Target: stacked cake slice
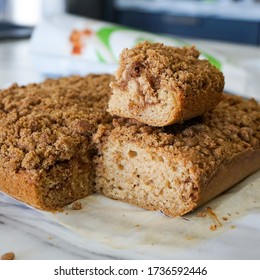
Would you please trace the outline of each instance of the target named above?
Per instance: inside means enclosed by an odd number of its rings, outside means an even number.
[[[100,155],[98,159],[96,184],[99,191],[107,196],[134,204],[147,209],[160,210],[171,217],[185,214],[229,188],[242,179],[260,168],[260,152],[259,148],[260,132],[260,107],[254,100],[246,101],[241,98],[223,95],[224,81],[223,74],[206,60],[199,59],[199,52],[193,47],[176,48],[157,43],[144,42],[131,49],[125,49],[121,54],[119,68],[111,85],[113,93],[110,100],[108,112],[128,119],[115,119],[112,126],[101,126],[99,135],[96,140],[100,144],[99,149]]]

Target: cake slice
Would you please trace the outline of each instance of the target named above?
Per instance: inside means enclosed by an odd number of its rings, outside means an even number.
[[[159,128],[151,127],[131,119],[115,118],[112,125],[100,125],[99,129],[94,136],[94,140],[99,148],[99,155],[95,159],[97,164],[96,175],[96,190],[108,197],[127,202],[151,210],[159,210],[172,217],[182,215],[192,210],[221,193],[260,168],[260,105],[254,100],[244,100],[239,97],[224,95],[223,100],[211,111],[201,116],[180,124]]]
[[[121,53],[119,67],[116,73],[116,79],[111,83],[112,93],[108,110],[111,114],[122,117],[132,118],[149,125],[161,127],[175,123],[180,123],[186,120],[200,115],[205,112],[210,110],[216,106],[220,101],[224,85],[224,79],[223,74],[206,60],[199,59],[200,53],[193,47],[185,47],[181,48],[173,47],[169,47],[159,43],[151,43],[145,42],[137,45],[131,49],[126,49]]]
[[[95,148],[91,140],[92,136],[96,131],[98,124],[110,122],[111,118],[106,111],[109,96],[111,91],[108,84],[113,80],[111,75],[90,75],[86,77],[77,76],[52,80],[48,80],[39,84],[32,84],[20,87],[16,85],[0,92],[0,190],[13,197],[37,208],[48,210],[56,210],[73,201],[93,193],[94,189],[94,178],[92,157],[95,152]]]

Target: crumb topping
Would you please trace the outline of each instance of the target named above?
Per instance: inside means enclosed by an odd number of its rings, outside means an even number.
[[[176,47],[166,46],[160,43],[155,43],[143,42],[131,49],[124,49],[121,54],[120,59],[120,65],[116,74],[116,83],[112,83],[112,87],[118,86],[125,90],[129,80],[133,78],[142,77],[143,79],[149,86],[145,86],[145,91],[141,91],[139,87],[140,95],[143,95],[144,103],[156,103],[158,96],[158,89],[162,88],[166,89],[170,92],[174,90],[179,89],[186,94],[195,94],[202,89],[205,90],[214,89],[215,92],[222,93],[224,86],[224,77],[222,73],[205,59],[199,59],[200,52],[193,46],[180,48]]]
[[[90,75],[83,78],[76,76],[55,80],[49,79],[42,83],[19,87],[15,84],[9,88],[0,92],[0,160],[1,166],[17,171],[20,169],[42,169],[47,170],[56,163],[70,160],[76,153],[83,162],[88,161],[85,159],[87,149],[90,144],[90,137],[95,131],[97,124],[109,122],[111,117],[106,112],[108,100],[110,93],[109,83],[112,79],[112,75]]]

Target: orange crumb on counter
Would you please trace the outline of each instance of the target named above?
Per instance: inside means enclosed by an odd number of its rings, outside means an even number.
[[[8,252],[6,253],[1,256],[1,260],[14,260],[15,258],[15,254],[12,252]]]

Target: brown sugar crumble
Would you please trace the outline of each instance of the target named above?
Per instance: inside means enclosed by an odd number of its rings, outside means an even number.
[[[1,256],[1,260],[14,260],[15,258],[15,254],[12,252],[8,252],[6,253]]]
[[[84,78],[77,76],[55,80],[50,79],[40,84],[31,84],[25,87],[19,87],[15,84],[11,87],[5,90],[1,91],[0,98],[0,165],[18,172],[20,170],[47,170],[57,163],[69,160],[77,153],[85,162],[85,152],[91,135],[95,130],[98,123],[105,122],[111,118],[105,111],[108,101],[110,91],[108,84],[112,77],[109,75],[97,76],[99,75],[91,75]]]

